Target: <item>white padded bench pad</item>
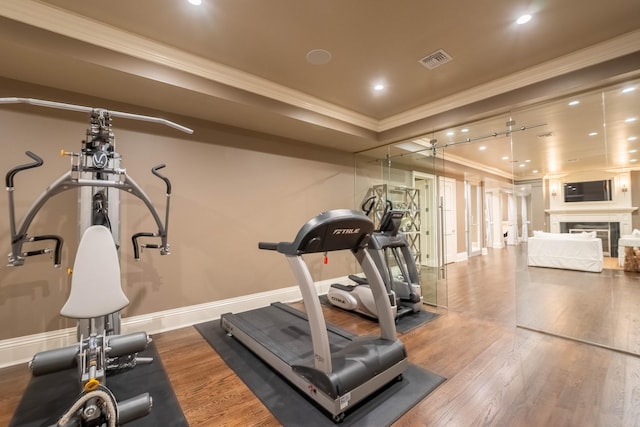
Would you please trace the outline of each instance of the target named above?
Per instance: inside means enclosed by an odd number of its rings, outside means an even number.
[[[122,291],[119,260],[116,247],[111,233],[106,227],[97,225],[88,228],[83,235],[78,248],[74,264],[71,285],[71,292],[59,314],[67,317],[81,319],[88,319],[102,316],[113,313],[122,309],[128,305],[129,301]]]

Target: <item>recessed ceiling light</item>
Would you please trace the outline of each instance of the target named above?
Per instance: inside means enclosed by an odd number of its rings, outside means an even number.
[[[536,174],[539,173],[539,170],[535,169],[531,171],[533,172],[532,173]]]
[[[373,89],[374,91],[379,92],[383,91],[385,89],[385,85],[382,83],[376,83],[375,85],[374,83]]]
[[[462,131],[460,132],[465,133],[469,131],[469,130],[468,128],[464,128],[460,130]]]
[[[528,14],[525,14],[521,16],[516,20],[516,22],[519,26],[520,25],[524,24],[530,21],[532,17],[532,16]]]
[[[481,146],[480,145],[479,150],[483,151],[486,150],[487,147],[485,146]]]
[[[532,162],[530,161],[532,160],[528,159],[524,161],[527,163]]]
[[[445,134],[448,136],[452,136],[456,133],[454,131],[450,131]]]
[[[324,65],[330,62],[332,58],[332,54],[328,51],[323,49],[313,49],[306,54],[306,58],[307,62],[313,65]]]
[[[635,136],[630,136],[632,137],[628,137],[627,140],[629,141],[633,141],[637,140],[637,137]]]
[[[637,149],[633,149],[628,151],[630,152],[628,153],[636,153],[637,151]]]
[[[575,100],[568,103],[569,106],[574,106],[579,104],[581,102],[577,100]]]
[[[202,0],[188,0],[189,3],[193,5],[198,6],[202,4]]]
[[[627,87],[622,89],[622,93],[627,93],[631,92],[635,90],[635,87]]]
[[[591,132],[587,135],[591,136],[595,136],[598,135],[598,132]]]
[[[525,164],[523,163],[518,166],[522,168],[525,167]]]
[[[631,117],[626,119],[625,118],[625,123],[631,123],[637,120],[637,118],[635,117]]]
[[[504,156],[503,155],[502,160],[507,160],[510,158],[508,156]]]
[[[637,159],[630,159],[629,162],[634,163],[632,162],[637,162]]]

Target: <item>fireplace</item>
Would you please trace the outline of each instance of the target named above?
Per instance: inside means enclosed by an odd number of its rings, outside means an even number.
[[[596,237],[602,239],[603,251],[603,256],[616,257],[618,256],[618,247],[617,243],[620,236],[620,222],[595,222],[581,221],[579,222],[560,222],[560,232],[565,233],[592,232],[590,231],[596,232]]]

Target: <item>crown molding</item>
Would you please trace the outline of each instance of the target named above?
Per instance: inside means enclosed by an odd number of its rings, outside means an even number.
[[[503,171],[499,169],[495,168],[460,157],[447,152],[444,154],[437,154],[436,157],[448,161],[475,169],[511,180],[514,180],[514,175]]]
[[[436,101],[381,120],[363,115],[301,92],[259,77],[171,47],[64,10],[32,0],[5,0],[0,3],[0,15],[10,19],[137,58],[162,65],[242,90],[256,94],[376,132],[383,132],[475,102],[520,88],[638,51],[640,44],[640,29],[513,74]]]
[[[439,100],[381,120],[379,127],[380,132],[392,129],[428,117],[432,116],[504,93],[537,83],[629,54],[636,52],[640,49],[640,29],[617,37],[527,69]]]
[[[70,13],[61,9],[32,0],[10,0],[0,2],[0,15],[16,21],[140,59],[155,63],[249,92],[305,109],[373,131],[378,131],[379,122],[372,118],[335,105],[304,93],[253,75],[145,38],[88,18]]]

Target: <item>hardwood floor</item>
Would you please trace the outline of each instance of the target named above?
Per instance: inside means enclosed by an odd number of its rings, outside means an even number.
[[[394,426],[629,426],[640,425],[640,358],[515,327],[515,257],[506,250],[491,250],[488,255],[448,265],[449,309],[426,307],[441,314],[436,320],[401,336],[412,362],[449,379],[396,422]],[[154,335],[161,357],[186,416],[192,426],[277,426],[278,422],[205,342],[193,327]],[[27,368],[22,365],[0,370],[0,425],[7,424],[29,379]],[[347,313],[324,308],[327,320],[357,334],[371,333],[377,328],[376,324]]]

